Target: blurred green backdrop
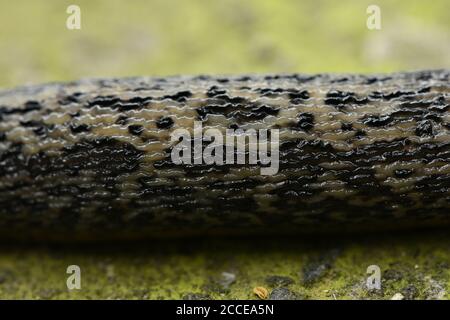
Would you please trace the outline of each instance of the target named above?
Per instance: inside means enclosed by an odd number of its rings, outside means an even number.
[[[95,0],[0,0],[0,87],[51,81],[70,80],[83,77],[110,77],[144,75],[161,75],[210,73],[314,72],[385,72],[409,69],[450,67],[450,0],[404,0],[400,1],[370,0],[221,0]],[[368,30],[366,26],[368,4],[375,4],[381,7],[382,30]],[[66,29],[67,8],[72,3],[81,7],[81,30]]]
[[[385,72],[417,69],[450,67],[450,0],[444,0],[339,0],[95,0],[0,0],[0,87],[52,81],[71,80],[84,77],[111,77],[145,75],[287,72]],[[272,294],[277,286],[272,276],[293,282],[287,285],[296,298],[323,299],[390,299],[395,293],[402,293],[406,299],[432,299],[449,298],[450,278],[450,236],[445,232],[440,234],[403,236],[395,234],[389,237],[375,236],[368,240],[363,236],[356,239],[324,239],[319,246],[317,240],[269,239],[263,236],[258,238],[214,240],[198,239],[193,242],[157,243],[99,248],[92,244],[77,248],[58,247],[0,246],[0,298],[55,299],[77,298],[126,299],[176,299],[181,298],[254,299],[253,287],[266,286]],[[383,272],[383,290],[373,293],[364,289],[367,265],[379,264]],[[69,292],[66,287],[66,266],[79,263],[83,271],[83,290]],[[366,8],[370,3],[381,7],[382,30],[371,31],[366,28]],[[66,7],[74,3],[81,7],[81,30],[67,30],[66,25]],[[220,276],[224,272],[235,274],[237,281],[228,288],[222,285]],[[314,282],[304,282],[309,274],[316,274]]]

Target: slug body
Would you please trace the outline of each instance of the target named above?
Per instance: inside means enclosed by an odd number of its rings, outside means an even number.
[[[78,82],[26,87],[0,92],[0,229],[3,235],[57,234],[122,236],[214,232],[293,231],[331,230],[436,225],[450,222],[450,78],[448,69],[379,75],[281,75],[226,77],[184,77],[83,80]],[[174,164],[171,158],[171,134],[177,129],[193,130],[195,121],[201,122],[203,129],[277,129],[279,133],[279,169],[274,175],[261,175],[259,164]]]

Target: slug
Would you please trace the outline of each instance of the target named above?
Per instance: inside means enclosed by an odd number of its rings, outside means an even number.
[[[215,233],[226,234],[304,233],[439,226],[450,223],[450,70],[434,70],[377,75],[329,74],[306,75],[300,74],[227,76],[179,76],[160,78],[142,77],[119,79],[89,79],[73,82],[29,86],[0,91],[0,237],[85,238],[113,238]],[[176,130],[193,133],[195,123],[201,123],[202,130],[215,129],[225,134],[226,129],[277,131],[278,141],[272,143],[278,153],[279,160],[274,174],[261,174],[263,163],[203,163],[195,162],[173,163],[173,151],[179,140],[172,139]]]

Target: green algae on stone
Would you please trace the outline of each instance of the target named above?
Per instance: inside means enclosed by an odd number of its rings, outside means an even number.
[[[19,247],[4,246],[0,248],[0,298],[5,299],[214,299],[256,299],[252,289],[261,285],[269,289],[269,296],[309,299],[390,299],[399,292],[407,299],[448,299],[450,279],[450,237],[444,232],[401,234],[321,238],[265,238],[263,242],[250,238],[224,238],[163,241],[109,245],[71,245]],[[336,252],[326,272],[307,286],[303,282],[303,271],[311,261],[317,261],[318,257],[329,256],[329,252]],[[69,291],[66,286],[66,267],[73,264],[80,265],[82,275],[81,290]],[[382,272],[382,290],[369,291],[366,286],[367,266],[377,264]],[[236,277],[224,288],[220,282],[224,272],[232,274]],[[267,278],[275,275],[292,279],[293,283],[282,281],[281,287],[278,281],[268,282]]]

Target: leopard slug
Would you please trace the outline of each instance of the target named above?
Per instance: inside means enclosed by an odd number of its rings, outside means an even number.
[[[161,78],[143,77],[119,79],[89,79],[73,82],[27,86],[0,91],[0,237],[129,237],[210,233],[317,232],[338,230],[403,228],[441,225],[450,223],[450,70],[432,70],[373,75],[333,74],[305,75],[301,74],[226,76],[178,76]],[[193,130],[195,120],[202,123],[203,129],[277,129],[279,133],[279,169],[274,175],[260,175],[260,164],[176,164],[170,159],[174,144],[170,135],[177,129]]]

